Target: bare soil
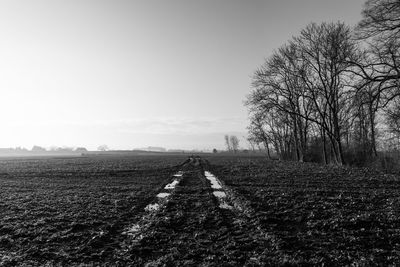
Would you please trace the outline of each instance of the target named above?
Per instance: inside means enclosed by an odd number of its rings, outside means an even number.
[[[400,265],[400,177],[366,169],[319,166],[315,164],[269,161],[262,157],[248,156],[223,156],[205,155],[201,158],[170,156],[99,157],[2,160],[0,164],[0,266],[204,266],[333,265],[338,266]],[[166,191],[165,186],[173,181],[178,170],[184,173],[164,201],[156,196]],[[222,185],[221,189],[213,189],[204,171],[214,174]],[[150,203],[160,203],[160,209],[150,211],[145,209]],[[221,207],[218,195],[223,195],[228,208]],[[132,227],[136,232],[130,235],[125,232]]]

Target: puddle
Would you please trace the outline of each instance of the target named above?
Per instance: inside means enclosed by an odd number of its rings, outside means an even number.
[[[205,171],[205,175],[207,179],[211,182],[211,187],[214,189],[222,189],[222,187],[218,180],[217,179],[214,175],[207,171]]]
[[[168,197],[172,195],[175,188],[179,183],[183,175],[182,170],[173,175],[173,177],[178,177],[164,187],[164,190],[172,190],[167,192],[161,192],[156,195],[157,199],[154,201],[157,203],[152,203],[147,205],[143,210],[147,212],[138,223],[134,224],[126,229],[122,234],[128,235],[135,239],[136,241],[140,241],[143,237],[141,232],[145,231],[145,223],[148,218],[156,214],[165,203],[169,201]]]
[[[234,209],[234,207],[228,204],[226,200],[227,196],[225,192],[224,192],[221,184],[218,180],[214,175],[207,171],[205,171],[205,177],[211,182],[211,186],[213,190],[214,188],[213,194],[217,199],[219,203],[219,208],[224,209]]]
[[[165,198],[169,196],[170,195],[172,194],[168,193],[160,193],[156,195],[158,196],[156,197],[161,198]]]
[[[160,208],[160,204],[163,204],[163,199],[165,199],[171,195],[171,193],[163,192],[156,194],[159,203],[156,203],[150,204],[145,207],[145,211],[151,212],[156,211],[158,211]],[[175,189],[176,185],[179,184],[180,180],[181,179],[174,179],[173,181],[165,186],[164,189],[168,190],[172,190]],[[183,173],[184,172],[179,171],[179,172],[173,175],[173,176],[178,177],[182,177]]]
[[[173,175],[175,177],[182,177],[183,175],[183,171],[182,173],[181,171]]]
[[[219,204],[219,208],[226,209],[233,209],[233,206],[230,205],[225,202]]]
[[[163,188],[166,189],[170,189],[168,190],[174,189],[179,182],[178,180],[174,180],[174,181],[168,184]]]
[[[150,204],[145,207],[145,211],[151,211],[149,212],[153,211],[156,211],[160,209],[160,205],[157,203],[153,203],[155,204]]]
[[[226,198],[226,193],[222,191],[215,191],[213,192],[214,196],[215,196],[219,198]]]

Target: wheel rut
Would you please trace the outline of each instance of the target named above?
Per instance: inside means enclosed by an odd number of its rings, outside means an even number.
[[[200,160],[194,160],[182,166],[182,175],[181,179],[168,199],[156,212],[149,213],[148,217],[141,223],[147,226],[141,228],[137,233],[140,238],[128,236],[117,255],[118,261],[122,265],[133,262],[138,265],[156,266],[161,265],[168,265],[181,266],[185,265],[226,266],[274,264],[259,258],[260,254],[266,255],[274,252],[273,244],[268,236],[260,231],[257,220],[246,215],[238,204],[233,202],[229,196],[219,197],[215,190],[225,194],[224,187],[218,188],[212,188],[212,183],[206,176],[211,174],[204,171],[205,164]],[[230,207],[221,206],[221,201]]]

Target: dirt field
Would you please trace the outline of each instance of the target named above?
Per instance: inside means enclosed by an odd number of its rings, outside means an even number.
[[[370,170],[320,166],[314,164],[268,161],[264,158],[252,156],[207,155],[189,160],[187,155],[163,156],[96,156],[69,158],[52,158],[0,160],[0,266],[26,265],[31,266],[99,266],[182,266],[199,265],[203,266],[326,265],[400,265],[400,177]]]

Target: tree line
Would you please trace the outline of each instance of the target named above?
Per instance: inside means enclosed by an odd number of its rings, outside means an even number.
[[[367,0],[362,11],[362,19],[354,29],[342,22],[330,23],[312,23],[307,26],[296,36],[273,52],[255,72],[252,81],[252,90],[245,102],[250,111],[249,141],[264,145],[269,155],[274,152],[282,159],[295,159],[299,161],[316,161],[341,165],[378,157],[378,149],[399,148],[400,140],[400,0]]]

